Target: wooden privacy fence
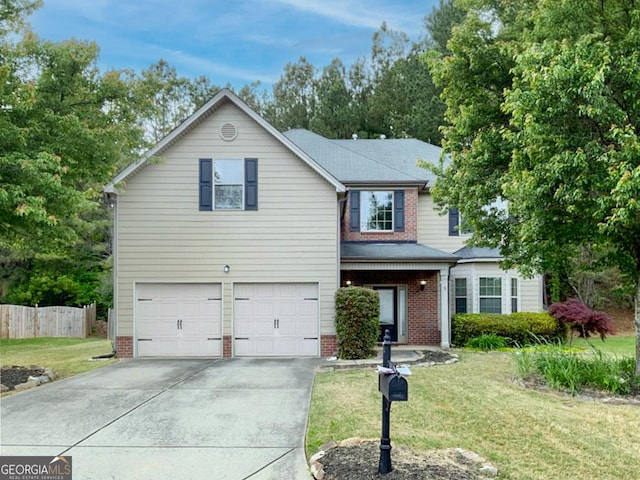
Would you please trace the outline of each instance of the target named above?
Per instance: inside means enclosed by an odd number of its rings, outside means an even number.
[[[81,308],[61,306],[41,307],[31,307],[11,305],[0,305],[0,338],[9,338],[13,339],[47,337],[68,337],[85,338],[90,334],[96,320],[96,303]]]

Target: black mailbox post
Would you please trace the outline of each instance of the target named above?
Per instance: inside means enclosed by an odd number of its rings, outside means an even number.
[[[391,361],[391,339],[389,330],[386,330],[383,340],[383,370],[379,374],[379,390],[382,394],[382,433],[380,445],[379,473],[383,474],[391,472],[393,469],[391,463],[390,426],[390,408],[393,401],[408,401],[408,384],[405,378],[400,375]]]

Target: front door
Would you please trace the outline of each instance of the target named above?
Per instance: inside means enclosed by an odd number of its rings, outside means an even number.
[[[379,320],[381,333],[380,334],[380,341],[383,340],[385,330],[388,329],[390,332],[392,342],[397,342],[398,338],[397,319],[397,287],[383,287],[374,286],[373,289],[378,291],[380,299],[380,311]]]

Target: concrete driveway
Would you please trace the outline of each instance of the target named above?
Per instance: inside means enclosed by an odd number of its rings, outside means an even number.
[[[75,377],[9,396],[1,398],[0,455],[72,455],[73,480],[98,479],[207,479],[224,480],[309,479],[304,456],[304,438],[315,365],[319,365],[319,359],[270,359],[176,360],[151,359],[125,361]]]

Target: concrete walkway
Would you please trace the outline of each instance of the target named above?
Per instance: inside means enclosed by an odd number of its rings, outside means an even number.
[[[309,479],[304,453],[304,439],[314,371],[321,359],[272,359],[174,360],[155,359],[125,361],[78,376],[0,399],[1,420],[0,455],[72,455],[74,480],[97,479],[137,480],[166,478],[232,480]]]

